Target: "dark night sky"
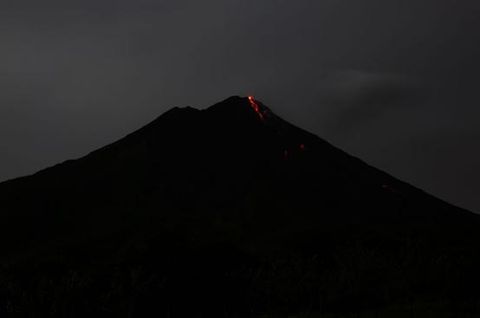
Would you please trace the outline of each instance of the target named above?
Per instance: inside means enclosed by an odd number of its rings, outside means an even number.
[[[108,1],[94,0],[5,0],[0,2],[0,181],[27,174],[64,160],[77,157],[117,139],[147,123],[171,107],[188,105],[204,108],[231,95],[253,94],[286,119],[321,136],[343,149],[386,171],[450,202],[480,213],[480,99],[478,91],[480,64],[480,2],[476,0],[315,0],[259,0],[187,1],[133,0]]]

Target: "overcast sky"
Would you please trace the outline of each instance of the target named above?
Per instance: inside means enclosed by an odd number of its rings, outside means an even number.
[[[203,108],[233,95],[253,94],[284,118],[315,133],[363,160],[452,203],[480,212],[480,103],[478,74],[480,70],[480,1],[476,0],[260,0],[186,1],[128,0],[2,0],[0,4],[0,180],[21,176],[67,159],[76,158],[113,141],[142,126],[173,106],[191,106]]]

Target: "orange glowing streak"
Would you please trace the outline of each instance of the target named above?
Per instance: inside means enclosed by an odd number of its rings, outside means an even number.
[[[261,111],[259,106],[256,102],[253,96],[248,96],[249,101],[251,106],[258,115],[262,121],[264,118],[264,116]]]

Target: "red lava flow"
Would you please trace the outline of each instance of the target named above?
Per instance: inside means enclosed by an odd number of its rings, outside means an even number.
[[[250,104],[253,109],[257,114],[262,121],[264,120],[264,115],[260,109],[259,105],[258,105],[253,96],[248,96],[248,99]],[[284,158],[286,161],[289,157],[289,152],[288,150],[284,150]],[[305,147],[306,148],[304,144],[300,144],[299,147],[301,151],[305,151]]]
[[[264,116],[261,111],[259,106],[256,102],[253,96],[248,96],[249,101],[251,106],[257,114],[261,120],[264,120]]]

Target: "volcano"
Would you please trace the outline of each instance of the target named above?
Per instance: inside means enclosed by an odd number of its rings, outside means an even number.
[[[149,124],[120,140],[77,160],[70,160],[32,175],[0,183],[0,258],[0,310],[2,316],[21,317],[34,313],[36,317],[82,317],[94,315],[117,317],[140,317],[151,315],[163,317],[243,317],[330,314],[343,315],[385,312],[389,307],[414,312],[432,308],[444,313],[477,310],[480,298],[477,288],[479,282],[480,217],[436,198],[383,172],[344,152],[318,137],[283,120],[255,98],[234,96],[203,110],[188,107],[171,109]]]

